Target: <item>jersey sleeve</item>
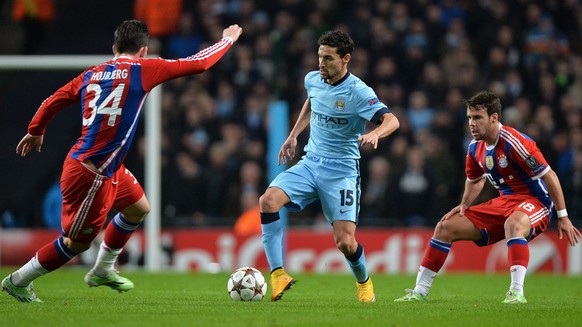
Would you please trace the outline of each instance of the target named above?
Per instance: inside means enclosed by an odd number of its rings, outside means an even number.
[[[318,71],[312,71],[308,73],[307,73],[304,78],[304,87],[306,91],[307,95],[307,98],[311,98],[311,94],[312,84],[313,84],[319,79],[320,79]]]
[[[466,159],[466,163],[465,170],[468,181],[474,182],[481,179],[484,175],[484,171],[477,161],[475,157],[475,147],[473,142],[469,147],[467,152]]]
[[[58,113],[67,106],[79,101],[81,96],[81,89],[86,71],[81,74],[62,87],[42,102],[42,103],[32,119],[28,127],[28,133],[35,136],[44,135],[48,124],[54,117]]]
[[[176,78],[203,72],[209,69],[219,61],[226,53],[234,43],[231,37],[225,37],[213,45],[189,57],[173,60],[158,58],[142,59],[142,83],[145,91],[148,92],[156,86],[166,81]]]
[[[517,132],[509,134],[511,137],[508,141],[511,145],[509,149],[509,155],[531,179],[538,179],[544,176],[550,169],[550,167],[546,160],[534,141],[520,133]]]
[[[378,123],[379,118],[385,114],[390,112],[385,104],[380,101],[371,87],[364,84],[358,87],[357,97],[357,108],[360,108],[360,116],[369,121],[373,123]]]

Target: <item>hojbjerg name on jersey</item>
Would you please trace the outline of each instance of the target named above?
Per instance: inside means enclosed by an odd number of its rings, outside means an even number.
[[[90,80],[92,81],[96,81],[118,79],[126,79],[128,76],[128,69],[115,69],[117,70],[109,71],[102,71],[93,73]]]

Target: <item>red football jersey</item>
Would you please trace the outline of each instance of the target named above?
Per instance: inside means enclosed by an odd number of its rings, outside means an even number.
[[[213,66],[227,51],[233,45],[233,40],[227,37],[192,56],[176,60],[168,60],[160,58],[149,58],[133,59],[126,57],[117,57],[103,64],[91,67],[61,88],[43,102],[28,127],[28,133],[32,135],[41,135],[45,133],[45,129],[50,120],[65,107],[80,100],[82,113],[82,134],[68,154],[81,162],[91,161],[101,174],[111,177],[121,165],[128,151],[137,127],[137,122],[147,94],[157,85],[174,78],[203,72]]]
[[[529,137],[510,127],[499,124],[499,132],[498,139],[495,145],[487,146],[484,141],[474,141],[469,145],[466,160],[466,173],[468,180],[473,181],[485,177],[499,190],[500,195],[519,194],[535,196],[543,203],[548,206],[552,203],[545,184],[541,178],[549,171],[550,167],[534,141]]]

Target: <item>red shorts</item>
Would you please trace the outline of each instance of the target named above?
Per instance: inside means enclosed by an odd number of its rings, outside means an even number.
[[[64,163],[60,183],[63,198],[61,223],[63,227],[63,235],[70,238],[74,241],[82,243],[89,243],[96,237],[103,227],[107,219],[107,215],[111,208],[121,211],[139,200],[144,194],[142,187],[133,175],[122,165],[114,174],[112,178],[98,174],[85,167],[77,160],[67,156]]]
[[[465,212],[465,216],[478,228],[482,235],[482,239],[474,242],[478,245],[483,246],[493,244],[501,240],[505,239],[504,225],[507,218],[515,211],[521,211],[529,215],[531,227],[528,241],[545,231],[549,224],[550,214],[551,208],[546,206],[540,201],[536,197],[523,195],[508,195],[495,198],[487,202],[470,207]]]

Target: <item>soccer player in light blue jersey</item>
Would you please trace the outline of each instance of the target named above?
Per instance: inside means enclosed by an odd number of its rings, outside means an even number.
[[[361,181],[359,166],[360,153],[358,147],[368,145],[376,149],[380,138],[386,137],[398,129],[399,121],[377,97],[374,91],[358,78],[349,72],[347,67],[355,44],[346,33],[339,31],[328,31],[322,35],[318,41],[319,70],[308,73],[305,78],[305,87],[308,95],[293,129],[279,151],[278,164],[285,163],[295,156],[298,135],[309,125],[310,135],[308,143],[304,149],[306,153],[297,164],[277,176],[260,199],[261,220],[263,243],[271,271],[271,301],[277,301],[296,281],[284,271],[282,242],[283,231],[278,211],[284,206],[291,210],[301,210],[311,203],[319,199],[325,216],[333,228],[334,239],[338,248],[344,255],[356,279],[359,302],[375,302],[375,296],[372,282],[367,272],[363,246],[356,241],[355,234],[360,205]],[[379,125],[373,130],[364,135],[367,120]]]

